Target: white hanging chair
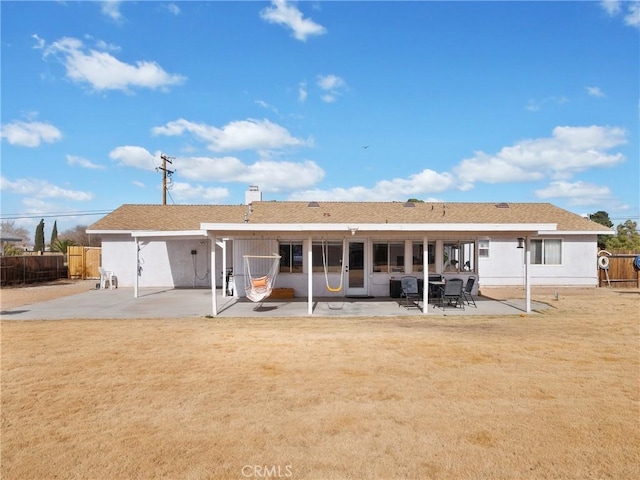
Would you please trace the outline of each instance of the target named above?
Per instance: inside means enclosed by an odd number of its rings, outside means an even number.
[[[279,269],[280,255],[275,254],[266,256],[252,255],[244,255],[245,279],[245,287],[246,297],[253,302],[260,302],[271,295],[276,278]],[[251,263],[262,260],[262,270],[258,270],[261,274],[252,274],[251,269]],[[268,272],[264,275],[264,266],[270,260],[272,260]]]

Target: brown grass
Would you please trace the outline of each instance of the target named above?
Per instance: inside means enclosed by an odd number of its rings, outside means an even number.
[[[3,479],[87,478],[96,479],[164,478],[203,479],[211,478],[414,479],[628,479],[640,477],[638,306],[640,291],[565,290],[544,314],[525,317],[464,317],[201,319],[2,322],[2,417],[1,474]]]

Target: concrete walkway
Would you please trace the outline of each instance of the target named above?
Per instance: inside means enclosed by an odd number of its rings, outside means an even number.
[[[112,290],[95,290],[44,302],[3,310],[0,314],[1,320],[39,320],[125,318],[163,318],[204,317],[212,314],[211,293],[209,289],[140,289],[138,298],[134,298],[133,288],[121,288]],[[405,300],[386,297],[372,298],[324,298],[316,298],[313,305],[313,316],[324,317],[340,317],[413,316],[424,315],[421,308],[403,305]],[[218,317],[307,317],[307,298],[268,300],[262,303],[253,303],[247,300],[230,297],[223,298],[218,292]],[[466,305],[464,311],[460,308],[442,308],[429,305],[427,315],[439,316],[462,315],[519,315],[525,313],[525,299],[519,299],[500,301],[483,297],[474,297],[477,307]],[[546,303],[532,302],[532,314],[549,307]]]

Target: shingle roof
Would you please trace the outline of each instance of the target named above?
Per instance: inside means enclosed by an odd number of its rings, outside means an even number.
[[[308,202],[254,202],[252,206],[240,205],[123,205],[89,227],[89,230],[122,230],[126,231],[145,230],[163,231],[198,230],[201,223],[244,224],[246,215],[249,223],[258,224],[356,224],[373,223],[412,224],[461,223],[485,224],[556,223],[558,231],[586,231],[601,232],[609,229],[597,223],[548,203],[512,203],[506,204],[484,203],[415,203],[409,206],[402,202],[319,202],[317,207],[310,207]]]

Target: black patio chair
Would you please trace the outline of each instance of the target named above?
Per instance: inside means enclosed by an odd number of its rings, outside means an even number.
[[[412,276],[402,276],[401,279],[401,297],[406,299],[405,305],[408,306],[412,305],[418,307],[421,296],[419,291],[417,278]],[[410,300],[415,298],[415,301]]]
[[[472,292],[476,280],[476,276],[470,276],[467,281],[464,287],[462,292],[464,300],[469,306],[472,302],[477,309],[477,306],[471,292]]]
[[[456,309],[459,305],[464,311],[463,286],[463,280],[459,278],[454,278],[446,281],[441,294],[441,305],[443,310],[448,306],[452,306]]]

